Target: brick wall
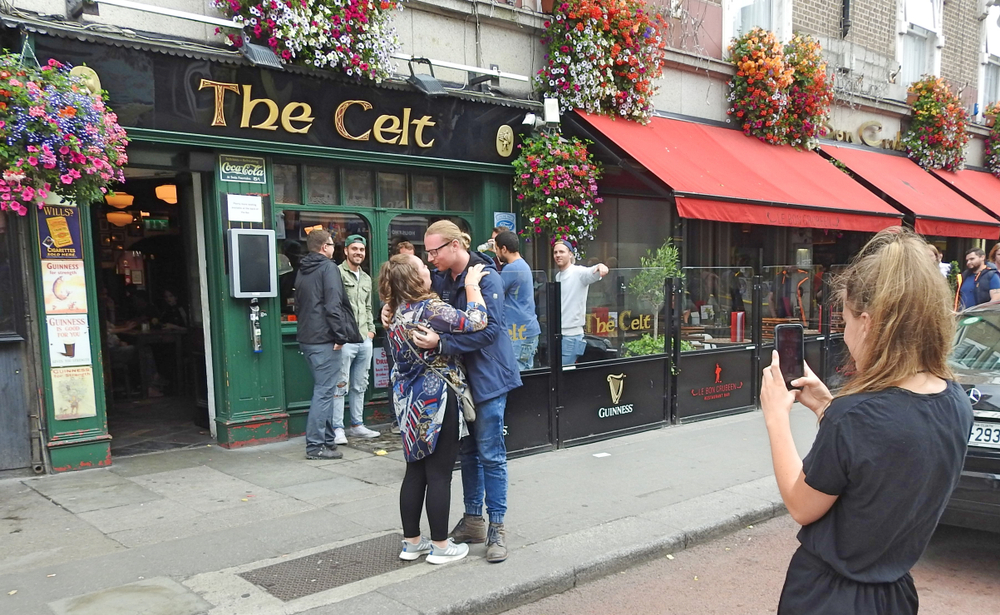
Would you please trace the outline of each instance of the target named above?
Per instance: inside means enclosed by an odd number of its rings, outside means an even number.
[[[977,6],[980,0],[948,0],[943,9],[943,28],[945,39],[945,45],[941,52],[941,76],[948,80],[957,88],[965,88],[964,95],[977,87],[978,72],[979,66],[978,61],[981,42],[981,23],[977,19]]]
[[[842,40],[860,46],[871,52],[893,58],[895,53],[896,2],[892,0],[851,0],[851,24],[849,35]],[[793,30],[824,38],[841,39],[840,31],[842,7],[841,2],[834,0],[793,0]]]

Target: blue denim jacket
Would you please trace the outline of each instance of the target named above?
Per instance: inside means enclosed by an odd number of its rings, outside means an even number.
[[[488,315],[488,323],[485,329],[474,333],[452,334],[440,334],[442,354],[463,354],[463,356],[474,400],[477,404],[496,397],[521,386],[522,382],[504,320],[504,301],[503,282],[491,259],[478,252],[470,252],[469,267],[482,263],[491,273],[482,278],[480,285]],[[454,281],[449,271],[435,271],[432,275],[432,290],[456,309],[465,311],[467,303],[464,285],[467,268]]]

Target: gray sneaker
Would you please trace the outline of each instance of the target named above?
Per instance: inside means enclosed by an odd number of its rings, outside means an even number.
[[[505,561],[508,555],[508,551],[505,542],[505,529],[502,523],[494,523],[490,522],[487,535],[487,545],[486,558],[489,563],[499,563]]]
[[[446,548],[440,548],[432,544],[431,554],[427,556],[426,561],[431,564],[443,564],[462,559],[468,555],[469,549],[468,544],[457,544],[449,537]]]
[[[319,451],[309,452],[307,450],[306,459],[311,460],[334,460],[343,458],[343,453],[336,449],[336,447],[332,448],[323,447]]]
[[[480,516],[464,514],[463,517],[449,534],[449,538],[453,539],[457,543],[478,544],[486,542],[487,533],[486,521]]]
[[[400,560],[412,561],[417,559],[421,556],[431,553],[433,546],[432,542],[427,538],[421,535],[419,544],[415,545],[407,540],[402,540],[403,548],[399,555]]]

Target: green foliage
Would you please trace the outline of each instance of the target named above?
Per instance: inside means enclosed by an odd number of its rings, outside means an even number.
[[[642,270],[629,282],[629,290],[636,296],[651,303],[654,307],[653,318],[654,322],[653,335],[657,335],[658,329],[658,315],[664,304],[664,280],[669,277],[681,277],[680,258],[679,251],[669,238],[654,252],[648,249],[645,257],[641,257],[640,261]]]
[[[961,267],[958,261],[951,261],[949,270],[947,278],[949,284],[953,292],[957,291],[957,277],[961,271]]]
[[[641,356],[663,353],[665,341],[663,336],[654,336],[647,334],[643,334],[640,338],[628,341],[623,344],[624,356],[628,357]],[[694,348],[687,340],[681,340],[681,351],[688,351]]]

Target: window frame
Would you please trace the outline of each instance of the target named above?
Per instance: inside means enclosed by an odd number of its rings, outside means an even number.
[[[792,35],[792,0],[771,0],[770,30],[783,42],[788,41]],[[722,36],[724,43],[724,49],[728,46],[730,41],[738,35],[734,27],[734,19],[735,5],[738,0],[722,0]]]
[[[0,215],[5,217],[6,233],[8,237],[6,250],[0,253],[0,259],[7,259],[11,287],[7,289],[13,299],[12,304],[12,313],[13,319],[10,329],[0,329],[0,343],[10,343],[25,342],[27,334],[22,297],[25,297],[24,290],[23,270],[28,264],[23,257],[21,249],[21,224],[26,223],[26,219],[16,218],[11,214],[4,212]]]

